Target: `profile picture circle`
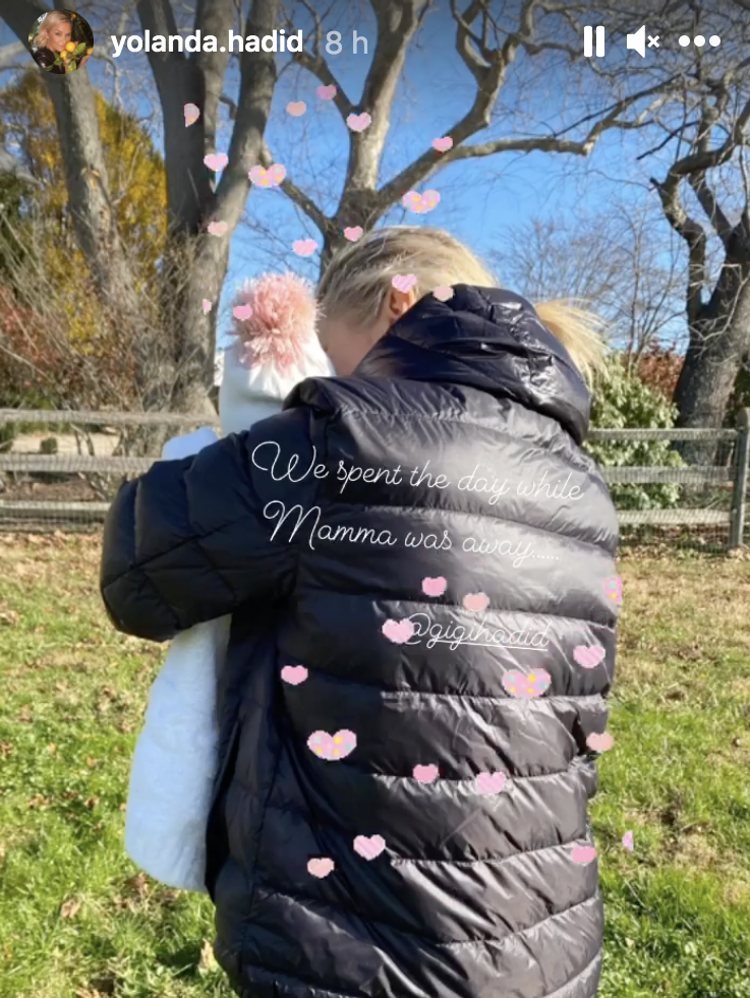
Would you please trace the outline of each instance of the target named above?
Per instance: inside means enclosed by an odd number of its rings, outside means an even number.
[[[77,12],[62,8],[41,15],[35,22],[28,36],[28,40],[32,56],[39,66],[49,73],[58,74],[72,73],[86,64],[93,50],[94,38],[90,24]]]

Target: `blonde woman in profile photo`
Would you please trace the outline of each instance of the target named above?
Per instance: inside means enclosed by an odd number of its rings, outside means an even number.
[[[87,23],[74,12],[65,10],[53,10],[39,18],[35,31],[30,38],[33,58],[42,68],[51,73],[62,74],[73,72],[84,65],[89,59],[93,44],[93,36]]]

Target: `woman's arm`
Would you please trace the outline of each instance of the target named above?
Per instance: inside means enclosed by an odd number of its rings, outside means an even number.
[[[309,518],[295,536],[290,530],[298,520],[292,515],[282,529],[278,524],[279,500],[288,508],[298,503],[307,508],[314,505],[316,482],[312,472],[297,484],[275,479],[265,469],[270,452],[280,452],[279,464],[286,468],[291,454],[299,454],[299,469],[312,464],[312,449],[307,428],[310,413],[300,407],[258,422],[250,431],[230,435],[191,457],[170,461],[156,461],[145,474],[121,485],[105,521],[99,587],[109,618],[117,629],[144,638],[163,642],[191,625],[227,614],[250,598],[284,598],[291,590],[296,570],[299,545],[309,534]],[[268,440],[273,442],[260,451],[254,463],[253,450]]]

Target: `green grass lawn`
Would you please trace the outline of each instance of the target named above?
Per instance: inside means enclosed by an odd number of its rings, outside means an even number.
[[[150,684],[159,669],[166,648],[116,633],[106,620],[97,590],[98,538],[0,535],[0,668],[3,676],[0,715],[0,997],[95,998],[106,994],[130,998],[229,998],[231,993],[211,955],[212,906],[208,898],[169,889],[142,875],[123,853],[123,823],[130,759]],[[600,998],[750,998],[750,560],[623,554],[624,597],[616,682],[609,727],[616,745],[600,759],[600,787],[592,812],[606,907],[606,956]],[[627,829],[634,833],[634,851],[624,849],[620,840]]]

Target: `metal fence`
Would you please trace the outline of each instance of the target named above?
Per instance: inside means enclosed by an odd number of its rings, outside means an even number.
[[[597,457],[617,505],[622,540],[637,543],[654,542],[733,550],[743,547],[750,443],[750,410],[744,410],[737,429],[595,429],[590,432],[586,445]],[[181,433],[202,424],[219,428],[219,419],[171,413],[142,413],[0,409],[0,531],[93,530],[100,528],[110,502],[122,479],[145,472],[157,456],[135,457],[127,452],[134,427],[170,427]],[[662,464],[622,464],[622,452],[610,463],[595,452],[617,443],[620,447],[659,441],[669,461]],[[686,444],[710,454],[713,463],[693,463],[671,458]]]

